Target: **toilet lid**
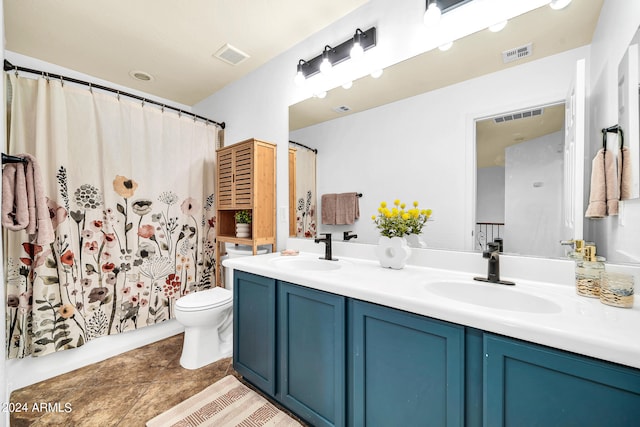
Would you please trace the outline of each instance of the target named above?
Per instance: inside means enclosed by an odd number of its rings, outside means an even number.
[[[231,291],[220,287],[214,288],[189,294],[179,298],[176,302],[176,308],[186,311],[193,311],[206,309],[224,305],[231,301],[233,295]]]

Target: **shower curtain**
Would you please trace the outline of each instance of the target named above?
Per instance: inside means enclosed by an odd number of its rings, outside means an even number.
[[[317,201],[316,188],[316,152],[305,148],[296,150],[296,197],[297,203],[296,210],[297,237],[315,238],[317,233],[316,222],[316,205]]]
[[[215,215],[213,197],[217,127],[147,105],[57,80],[33,79],[11,75],[12,98],[11,102],[8,151],[15,156],[25,152],[35,157],[40,169],[55,237],[52,243],[45,245],[32,244],[25,232],[5,231],[7,324],[7,358],[38,356],[80,346],[95,338],[137,329],[173,318],[174,301],[182,295],[214,286]]]

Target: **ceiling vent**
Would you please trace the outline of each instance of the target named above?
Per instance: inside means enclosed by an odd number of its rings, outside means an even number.
[[[496,124],[500,123],[509,122],[515,120],[526,118],[534,117],[542,115],[544,110],[543,108],[535,108],[535,109],[523,111],[516,112],[501,116],[495,117],[493,119]]]
[[[522,46],[507,50],[502,53],[503,62],[506,64],[532,55],[532,43],[528,43],[527,45]]]
[[[229,64],[233,65],[237,65],[242,62],[249,58],[249,55],[232,46],[228,44],[226,44],[218,50],[213,56]]]
[[[343,105],[341,106],[333,107],[332,110],[337,113],[343,113],[347,112],[351,110],[351,108],[345,105]]]

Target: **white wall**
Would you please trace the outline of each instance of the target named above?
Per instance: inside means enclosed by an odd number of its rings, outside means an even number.
[[[605,0],[591,46],[592,54],[589,72],[591,81],[589,102],[590,128],[586,131],[590,137],[588,155],[586,163],[586,179],[585,188],[588,189],[591,166],[591,159],[601,145],[601,129],[618,123],[617,110],[617,84],[618,66],[626,48],[640,25],[640,0]],[[624,201],[619,217],[610,217],[600,220],[586,220],[586,238],[597,243],[598,253],[605,254],[609,261],[640,263],[640,199]]]
[[[389,202],[397,198],[409,203],[417,199],[423,208],[432,208],[434,221],[428,224],[422,238],[430,248],[472,249],[472,232],[475,219],[475,147],[474,143],[475,119],[564,100],[575,71],[576,60],[589,56],[589,47],[583,47],[447,87],[373,109],[292,132],[291,139],[318,148],[318,194],[351,191],[359,191],[364,195],[360,200],[361,219],[348,228],[356,232],[360,242],[376,242],[378,234],[370,218],[376,211],[381,200]],[[320,232],[342,231],[347,226],[321,226]]]
[[[568,240],[573,236],[561,236],[564,144],[564,131],[560,131],[508,147],[505,151],[506,165],[504,247],[504,252],[551,257],[563,257],[565,250],[559,243],[563,238]]]

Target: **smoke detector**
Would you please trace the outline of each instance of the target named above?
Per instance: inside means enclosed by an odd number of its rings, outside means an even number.
[[[226,44],[220,48],[213,56],[229,64],[233,65],[237,65],[249,58],[249,55],[229,44]]]
[[[504,64],[509,63],[514,61],[519,60],[532,55],[532,42],[522,46],[510,49],[502,52],[502,57]]]

